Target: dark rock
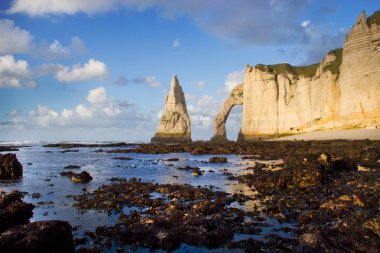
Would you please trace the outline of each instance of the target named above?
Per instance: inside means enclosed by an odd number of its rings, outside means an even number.
[[[375,234],[380,238],[380,217],[376,217],[371,219],[370,219],[364,222],[363,227],[370,230],[371,231]]]
[[[78,174],[74,173],[76,174],[72,175],[71,180],[76,183],[86,183],[92,180],[93,179],[91,175],[86,171],[84,171]]]
[[[177,170],[183,170],[188,171],[193,170],[197,167],[186,166],[184,167],[176,167]]]
[[[209,159],[209,163],[225,163],[227,162],[227,158],[225,157],[212,157]]]
[[[22,177],[23,175],[23,167],[17,159],[15,154],[7,154],[1,155],[0,153],[0,179],[18,179]]]
[[[179,161],[179,158],[167,158],[169,159],[165,159],[165,161]]]
[[[39,193],[33,193],[32,196],[33,199],[39,199],[41,196],[41,194]]]
[[[73,152],[79,152],[79,150],[73,150],[70,149],[66,150],[60,151],[60,153],[64,153]]]
[[[111,159],[120,160],[133,160],[133,158],[127,157],[115,157]]]
[[[78,165],[68,165],[63,168],[65,169],[79,169],[82,167]]]
[[[25,194],[18,191],[14,191],[7,194],[0,194],[0,233],[7,229],[18,225],[22,225],[28,223],[33,214],[34,205],[29,203],[25,203],[22,199]]]
[[[72,227],[68,222],[64,221],[53,220],[51,221],[39,221],[15,227],[8,230],[0,235],[0,252],[15,253],[49,253],[53,252],[58,253],[71,253],[75,252],[75,244],[72,235]]]
[[[71,172],[61,172],[60,175],[62,176],[66,176],[70,178],[75,183],[86,183],[90,182],[93,178],[87,171],[83,171],[80,173],[76,173],[69,171]]]
[[[96,144],[92,144],[74,143],[61,143],[49,144],[42,146],[45,147],[55,147],[67,149],[77,147],[75,148],[82,147],[121,147],[130,146],[135,144],[129,144],[122,142],[117,142],[119,143],[114,143]]]
[[[197,177],[203,175],[202,170],[201,172],[200,168],[197,167],[193,168],[193,170],[192,175]]]
[[[163,249],[169,251],[178,249],[182,243],[194,246],[220,247],[232,240],[234,235],[238,230],[253,231],[256,225],[243,223],[245,215],[253,215],[237,208],[230,208],[229,204],[239,201],[245,202],[249,198],[238,194],[230,195],[226,193],[215,191],[205,187],[198,186],[167,184],[155,184],[147,182],[142,182],[136,179],[130,179],[108,185],[103,185],[97,190],[73,197],[77,202],[74,206],[81,209],[99,209],[110,213],[114,211],[120,212],[119,223],[111,227],[97,227],[95,233],[87,233],[88,238],[102,243],[99,244],[106,247],[109,239],[127,244],[131,246],[138,245],[154,250]],[[127,213],[123,210],[124,205],[138,207],[140,211],[134,210]],[[152,192],[161,194],[159,198],[152,198]]]
[[[184,167],[177,167],[176,169],[180,170],[191,171],[192,171],[192,175],[197,177],[198,176],[204,175],[203,174],[203,172],[199,169],[201,168],[197,167],[186,166]]]
[[[19,149],[14,147],[15,146],[0,146],[0,152],[9,151],[19,151]]]

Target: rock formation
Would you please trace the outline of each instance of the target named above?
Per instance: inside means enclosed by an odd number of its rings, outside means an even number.
[[[225,101],[220,111],[214,120],[214,135],[211,140],[212,141],[227,141],[226,131],[225,126],[226,121],[232,108],[236,105],[242,105],[243,103],[243,84],[239,84],[232,90],[229,96]]]
[[[30,203],[25,203],[22,199],[26,194],[18,191],[14,191],[10,193],[0,192],[0,252],[7,252],[12,253],[16,252],[41,253],[55,252],[60,253],[71,253],[75,252],[75,245],[72,233],[72,227],[68,222],[55,220],[47,221],[38,221],[29,223],[29,219],[33,216],[34,205]]]
[[[7,154],[3,154],[5,155],[0,154],[0,179],[18,179],[22,178],[23,174],[23,167],[18,160],[15,154],[11,154],[9,153]]]
[[[186,103],[184,94],[176,76],[173,76],[171,84],[171,88],[169,93],[165,100],[165,110],[161,118],[159,127],[155,135],[151,140],[151,142],[174,143],[182,143],[191,142],[191,138],[190,121],[187,111]]]
[[[301,67],[295,67],[287,64],[246,66],[243,88],[243,106],[242,129],[239,135],[239,140],[246,140],[306,132],[318,130],[351,128],[378,127],[380,123],[380,10],[367,19],[364,11],[359,17],[347,37],[343,48],[330,51],[320,64]],[[224,107],[215,120],[214,134],[218,137],[224,132],[217,126],[221,122],[225,122],[227,114],[223,113]],[[222,119],[218,118],[222,114]]]
[[[75,253],[75,243],[72,234],[72,227],[67,221],[51,220],[49,221],[38,221],[15,227],[8,230],[0,235],[0,251],[12,253],[20,252],[37,253],[48,253],[52,252],[59,253]]]

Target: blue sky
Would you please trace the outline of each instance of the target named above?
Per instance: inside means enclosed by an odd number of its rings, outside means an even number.
[[[269,64],[286,62],[297,65],[319,62],[330,49],[342,47],[345,36],[363,9],[369,16],[380,7],[378,0],[219,0],[177,0],[173,1],[155,0],[6,0],[0,3],[0,141],[13,140],[78,141],[110,140],[127,141],[149,141],[157,128],[160,114],[164,108],[164,98],[169,88],[172,75],[177,75],[185,93],[191,121],[193,140],[211,138],[213,119],[233,86],[242,82],[244,65]],[[229,139],[235,139],[241,126],[241,108],[234,108],[227,123],[227,131]]]

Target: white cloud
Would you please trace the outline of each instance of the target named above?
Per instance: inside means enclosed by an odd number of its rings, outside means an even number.
[[[91,58],[89,61],[82,66],[81,64],[76,64],[69,68],[69,67],[60,66],[60,67],[57,71],[55,76],[58,81],[66,83],[86,81],[92,79],[104,79],[107,75],[108,72],[106,64],[100,61]]]
[[[239,84],[243,83],[244,81],[244,70],[237,70],[229,73],[227,75],[224,88],[223,93],[228,94]]]
[[[30,50],[30,46],[33,39],[29,32],[20,28],[16,26],[12,20],[6,19],[0,19],[0,53],[22,53],[26,52]]]
[[[175,48],[173,49],[178,48],[181,46],[179,45],[181,45],[179,40],[177,39],[175,39],[172,44],[172,48]]]
[[[6,11],[9,13],[24,13],[31,16],[38,16],[61,15],[65,14],[68,15],[72,15],[80,12],[88,14],[103,13],[108,11],[115,10],[122,6],[127,7],[131,7],[136,9],[140,11],[146,9],[146,8],[155,6],[156,4],[155,0],[86,0],[79,0],[81,1],[73,0],[60,1],[58,0],[33,0],[32,2],[28,0],[13,0],[11,7]]]
[[[241,0],[231,1],[221,4],[219,0],[201,1],[203,0],[185,1],[127,0],[83,0],[79,1],[71,0],[62,1],[40,0],[15,0],[12,3],[8,13],[24,13],[31,16],[72,15],[80,12],[91,15],[116,10],[122,7],[135,10],[140,11],[150,8],[154,8],[163,16],[171,18],[177,16],[186,16],[193,20],[194,23],[204,29],[228,40],[250,44],[261,44],[285,42],[295,43],[301,41],[304,37],[304,32],[296,23],[303,9],[310,4],[311,0],[284,0],[280,1],[276,0],[267,1],[257,0]]]
[[[103,87],[100,87],[93,89],[89,91],[89,93],[87,97],[87,101],[88,101],[92,104],[103,104],[107,102],[108,100],[108,96],[105,88]]]
[[[214,117],[217,115],[219,108],[219,103],[212,97],[208,95],[205,95],[201,97],[194,97],[194,99],[188,104],[187,108],[191,121],[192,127],[200,129],[207,129],[211,127],[213,122]]]
[[[196,96],[186,93],[185,92],[185,97],[186,101],[191,101],[196,99]]]
[[[302,65],[320,62],[322,58],[326,56],[329,51],[333,49],[342,47],[346,35],[346,31],[341,29],[337,30],[334,28],[329,27],[325,27],[321,28],[314,25],[310,22],[306,22],[305,26],[302,26],[307,36],[308,43],[304,47],[305,54],[304,58],[301,62]]]
[[[311,21],[310,20],[306,20],[302,22],[301,26],[304,28],[308,27],[311,23]]]
[[[133,103],[126,101],[120,101],[108,95],[107,90],[103,87],[99,87],[90,90],[86,98],[88,102],[87,104],[83,103],[79,104],[72,109],[65,108],[61,111],[54,110],[45,105],[38,105],[36,109],[30,112],[28,121],[35,125],[38,128],[54,128],[59,127],[76,128],[81,127],[79,128],[109,127],[125,127],[126,125],[141,126],[141,124],[151,124],[151,118],[147,115],[137,113]]]
[[[56,112],[52,110],[46,106],[40,104],[36,107],[38,108],[34,111],[31,111],[30,114],[34,119],[39,126],[46,127],[50,126],[52,122],[53,122],[58,119],[59,119],[59,113]]]
[[[57,40],[55,40],[49,44],[44,43],[40,45],[35,44],[32,36],[29,31],[20,28],[15,25],[14,21],[7,19],[0,19],[0,34],[5,36],[0,36],[0,53],[10,54],[19,53],[23,53],[32,55],[36,57],[51,60],[51,59],[64,58],[68,57],[74,51],[78,53],[82,53],[86,52],[86,48],[84,42],[80,38],[75,36],[71,38],[71,44],[68,46],[64,46]]]
[[[90,109],[89,109],[85,106],[82,104],[78,104],[80,105],[76,106],[75,110],[76,114],[80,116],[82,118],[91,118],[93,115],[94,111]]]
[[[67,57],[71,53],[69,48],[67,47],[63,47],[58,40],[54,40],[49,46],[49,53],[57,57]]]
[[[72,50],[79,53],[85,53],[87,50],[84,42],[78,37],[74,36],[75,37],[72,37],[70,46],[71,50]]]
[[[17,110],[13,110],[7,114],[11,117],[16,117],[18,113]]]
[[[153,88],[157,88],[161,85],[159,81],[157,80],[155,76],[148,76],[146,77],[142,77],[134,78],[133,81],[134,83],[139,84],[143,84],[148,85],[148,86]]]
[[[195,128],[202,129],[207,129],[211,126],[213,121],[212,117],[208,116],[205,116],[200,114],[196,114],[191,116],[191,123]]]
[[[163,110],[160,110],[156,112],[156,117],[157,119],[161,119],[161,118],[163,114]]]
[[[203,88],[205,86],[205,82],[203,81],[198,81],[197,83],[196,81],[196,86],[199,88]]]
[[[7,55],[3,56],[0,56],[0,88],[7,88],[5,87],[14,88],[20,88],[24,86],[31,88],[36,87],[36,83],[32,80],[30,72],[28,66],[28,62],[24,60],[17,60],[11,55]]]

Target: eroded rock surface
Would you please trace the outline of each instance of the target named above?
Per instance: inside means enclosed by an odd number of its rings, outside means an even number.
[[[14,154],[7,154],[1,155],[0,153],[0,179],[18,179],[22,177],[23,175],[23,167],[16,157],[16,155]]]
[[[15,227],[8,230],[0,235],[0,252],[15,253],[25,252],[32,253],[49,253],[53,252],[60,253],[71,253],[75,252],[75,244],[71,233],[72,229],[71,225],[65,221],[51,220],[53,221],[39,221]]]
[[[28,223],[33,214],[34,205],[29,203],[25,203],[22,199],[25,195],[21,192],[17,191],[12,192],[7,194],[5,193],[0,195],[0,233],[7,229],[18,225],[22,225]]]
[[[220,111],[214,120],[214,135],[211,140],[212,141],[227,141],[226,131],[225,126],[226,121],[232,108],[237,105],[242,105],[243,103],[243,84],[239,84],[232,90],[229,96],[224,102]]]
[[[159,126],[155,135],[151,140],[151,142],[174,143],[186,143],[191,142],[191,138],[190,121],[187,111],[185,97],[181,87],[178,80],[176,76],[173,76],[171,84],[171,88],[169,93],[165,101],[165,110],[161,118]]]

